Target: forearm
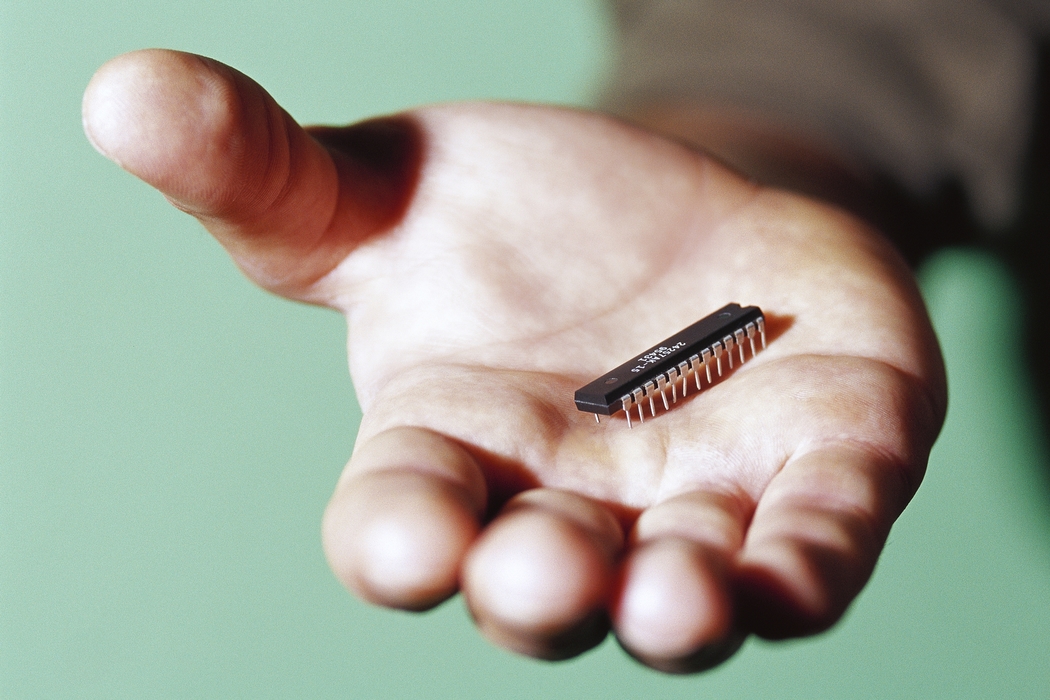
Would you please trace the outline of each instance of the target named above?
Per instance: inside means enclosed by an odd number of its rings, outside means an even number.
[[[1036,40],[1043,28],[1035,14],[1009,13],[994,0],[924,2],[920,11],[908,3],[872,6],[841,0],[809,0],[683,3],[666,0],[620,0],[614,3],[619,28],[619,61],[602,103],[611,112],[706,150],[759,182],[788,188],[850,208],[885,230],[914,262],[929,248],[1006,228],[1017,216],[1022,174],[1032,118],[1036,65]]]

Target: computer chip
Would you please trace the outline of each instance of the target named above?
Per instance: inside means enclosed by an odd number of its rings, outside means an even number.
[[[626,414],[628,426],[632,427],[631,410],[636,407],[639,423],[644,421],[643,403],[648,403],[651,415],[655,417],[657,395],[666,411],[671,407],[666,392],[671,391],[671,403],[677,403],[679,385],[683,398],[687,396],[691,378],[699,392],[705,386],[700,377],[705,377],[707,387],[723,374],[723,360],[727,361],[729,370],[734,367],[734,353],[742,364],[745,360],[745,341],[753,358],[756,353],[755,337],[759,337],[762,348],[766,347],[765,319],[761,309],[755,306],[742,307],[738,304],[731,303],[682,330],[657,345],[591,382],[575,392],[575,402],[578,410],[593,413],[598,422],[600,415],[612,415],[622,410]]]

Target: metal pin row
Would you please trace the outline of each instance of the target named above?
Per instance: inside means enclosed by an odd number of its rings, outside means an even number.
[[[652,416],[656,415],[655,396],[659,395],[665,410],[670,408],[666,390],[671,389],[671,403],[677,403],[678,385],[680,379],[682,398],[687,397],[690,373],[694,379],[697,391],[702,390],[701,369],[706,376],[708,387],[713,383],[712,360],[719,378],[723,375],[722,357],[726,357],[731,370],[734,366],[734,350],[738,351],[740,364],[745,361],[745,337],[750,347],[752,358],[756,355],[755,337],[760,339],[762,349],[766,349],[766,336],[763,318],[759,318],[732,333],[663,373],[621,398],[622,409],[626,415],[629,427],[633,428],[631,409],[637,405],[639,423],[644,423],[643,402],[647,402]]]

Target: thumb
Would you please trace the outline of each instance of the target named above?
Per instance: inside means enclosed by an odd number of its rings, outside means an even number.
[[[311,294],[311,286],[329,272],[362,241],[397,224],[410,202],[419,170],[422,147],[421,130],[410,117],[391,117],[342,128],[304,130],[257,83],[231,68],[207,58],[166,50],[145,50],[122,55],[105,64],[93,77],[83,97],[84,131],[98,151],[163,193],[175,206],[197,217],[228,251],[245,273],[261,286],[286,296],[324,302]]]

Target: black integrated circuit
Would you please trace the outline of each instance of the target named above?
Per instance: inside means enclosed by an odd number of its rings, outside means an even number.
[[[733,368],[735,352],[742,364],[745,360],[745,342],[750,348],[752,358],[756,353],[755,338],[759,338],[762,348],[766,346],[765,321],[762,310],[755,306],[742,307],[736,303],[731,303],[698,321],[634,358],[591,382],[575,392],[575,402],[578,410],[600,415],[611,415],[623,410],[631,427],[631,409],[637,406],[639,422],[644,421],[643,402],[647,401],[652,417],[656,415],[655,397],[659,396],[666,411],[670,408],[666,391],[671,390],[672,402],[677,402],[679,383],[683,397],[687,396],[690,374],[698,391],[702,389],[701,374],[705,375],[708,387],[713,383],[712,364],[719,378],[723,373],[723,359]]]

